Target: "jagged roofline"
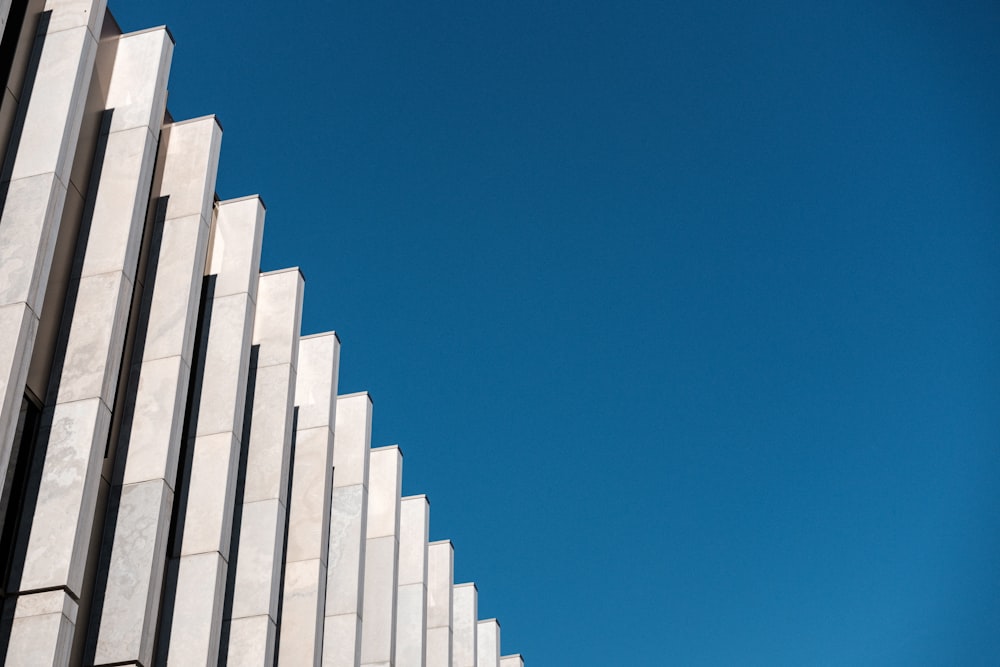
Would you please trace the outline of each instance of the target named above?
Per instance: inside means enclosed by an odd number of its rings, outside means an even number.
[[[0,554],[6,619],[0,643],[4,665],[206,664],[357,665],[386,663],[448,667],[519,667],[520,656],[500,656],[499,622],[478,619],[476,586],[454,583],[454,549],[450,541],[429,542],[430,505],[426,495],[401,497],[403,460],[399,446],[371,448],[372,400],[366,392],[336,395],[342,341],[335,332],[301,335],[305,279],[298,268],[259,272],[266,208],[259,194],[220,201],[215,188],[223,128],[214,116],[175,121],[165,106],[174,39],[165,26],[124,34],[101,0],[0,0],[0,70],[7,88],[0,104],[0,150],[5,151],[0,186],[0,411]]]

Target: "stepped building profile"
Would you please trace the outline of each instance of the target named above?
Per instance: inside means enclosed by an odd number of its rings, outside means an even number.
[[[259,272],[265,206],[257,195],[219,202],[214,189],[223,129],[214,117],[173,120],[165,106],[173,40],[164,26],[123,35],[102,0],[1,0],[0,78],[6,83],[0,107],[0,437],[0,570],[3,600],[0,646],[5,666],[170,666],[522,667],[520,655],[501,656],[500,625],[477,617],[477,587],[453,581],[453,546],[447,541],[429,543],[429,505],[426,496],[401,497],[402,455],[398,446],[371,448],[372,402],[366,393],[337,396],[340,343],[334,332],[300,336],[304,280],[298,269]]]

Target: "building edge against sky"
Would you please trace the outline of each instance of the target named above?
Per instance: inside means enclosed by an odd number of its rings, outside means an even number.
[[[297,269],[259,273],[265,207],[258,195],[220,202],[214,191],[223,129],[214,117],[174,120],[165,108],[173,39],[165,26],[123,35],[102,0],[1,0],[0,74],[6,81],[0,108],[0,342],[0,500],[3,609],[0,642],[4,665],[389,665],[401,667],[505,667],[524,664],[519,655],[501,656],[498,622],[478,619],[474,584],[455,584],[451,542],[429,542],[430,504],[425,496],[401,498],[402,452],[397,446],[371,448],[372,401],[366,393],[336,396],[341,342],[335,333],[300,335],[305,282]],[[477,650],[477,627],[489,629],[483,649]]]

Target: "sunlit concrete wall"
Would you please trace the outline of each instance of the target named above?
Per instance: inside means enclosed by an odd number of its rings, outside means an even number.
[[[402,451],[397,446],[371,448],[372,400],[366,392],[337,396],[341,341],[334,332],[300,335],[305,283],[297,269],[259,272],[266,205],[256,194],[220,202],[215,190],[223,127],[212,117],[173,120],[165,104],[174,40],[164,26],[123,35],[102,0],[0,0],[0,76],[6,77],[0,107],[0,531],[0,655],[4,665],[178,665],[437,667],[521,667],[520,655],[500,657],[499,623],[478,618],[476,586],[454,584],[454,548],[449,541],[430,542],[429,500],[421,495],[402,498]]]

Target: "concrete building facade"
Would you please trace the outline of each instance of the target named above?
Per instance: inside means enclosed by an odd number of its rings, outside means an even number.
[[[0,2],[0,152],[0,597],[0,656],[5,666],[195,665],[433,667],[524,664],[519,655],[500,657],[499,623],[478,619],[476,586],[454,584],[454,549],[449,541],[430,542],[430,505],[426,496],[401,497],[403,460],[399,446],[371,448],[372,401],[366,392],[337,396],[340,341],[335,333],[300,334],[305,282],[299,270],[259,271],[266,207],[258,195],[220,201],[215,190],[223,130],[215,118],[173,119],[165,104],[174,41],[165,26],[123,34],[102,0],[4,0]]]

